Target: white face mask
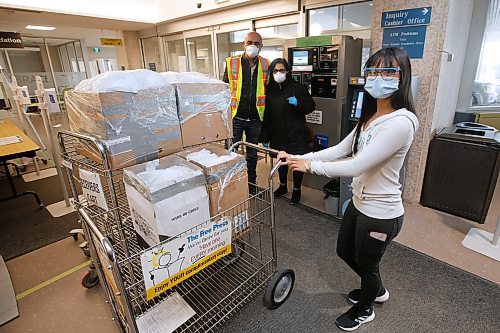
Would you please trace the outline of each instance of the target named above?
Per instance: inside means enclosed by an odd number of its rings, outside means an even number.
[[[284,73],[278,72],[274,74],[273,73],[274,80],[278,83],[283,83],[286,79],[286,74]]]
[[[366,82],[364,88],[373,98],[380,99],[384,99],[389,97],[395,93],[399,88],[399,78],[393,77],[389,80],[385,80],[379,75],[375,77],[371,76],[367,76]]]
[[[250,58],[253,58],[257,56],[259,52],[259,49],[254,45],[248,45],[247,47],[246,45],[245,51],[246,55]]]

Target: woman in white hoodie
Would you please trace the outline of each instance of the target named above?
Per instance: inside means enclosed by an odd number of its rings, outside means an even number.
[[[389,293],[383,285],[379,272],[379,263],[388,245],[401,229],[404,211],[399,180],[399,173],[418,127],[418,121],[415,115],[411,91],[411,63],[405,51],[397,48],[384,48],[373,54],[365,64],[365,89],[368,93],[363,100],[361,116],[355,129],[339,144],[321,151],[298,156],[280,152],[277,159],[295,171],[307,172],[328,177],[353,177],[352,186],[353,198],[347,209],[342,220],[337,242],[337,254],[361,277],[361,288],[348,292],[349,300],[356,305],[336,319],[336,325],[346,331],[353,331],[361,325],[374,319],[373,302],[385,302],[389,297]]]

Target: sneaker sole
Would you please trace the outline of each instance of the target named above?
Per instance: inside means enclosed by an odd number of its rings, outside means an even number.
[[[386,288],[386,292],[381,296],[376,297],[374,301],[374,303],[383,303],[388,300],[390,295],[389,294],[388,290]],[[350,302],[354,304],[358,303],[359,302],[350,298],[348,298]]]
[[[363,324],[369,323],[375,319],[375,312],[372,312],[372,315],[371,315],[362,322],[357,325],[358,326],[348,328],[340,326],[337,322],[336,320],[335,323],[339,329],[350,332],[351,331],[353,331],[357,329]]]

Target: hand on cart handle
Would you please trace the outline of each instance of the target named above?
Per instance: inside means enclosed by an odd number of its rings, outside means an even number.
[[[276,164],[284,165],[288,163],[291,159],[293,157],[289,154],[283,151],[280,151],[277,156],[277,160]]]
[[[295,157],[283,151],[280,151],[277,156],[277,165],[287,165],[294,171],[306,172],[310,172],[311,163],[307,160],[303,160]]]

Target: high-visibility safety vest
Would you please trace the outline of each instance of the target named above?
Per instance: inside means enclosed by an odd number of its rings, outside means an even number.
[[[228,76],[231,92],[231,103],[232,117],[234,118],[237,112],[239,101],[240,101],[242,84],[242,75],[241,56],[234,56],[226,59],[226,64],[228,71]],[[268,68],[270,64],[269,60],[258,56],[259,63],[257,76],[256,107],[261,121],[263,120],[266,94],[266,88],[269,78]]]

